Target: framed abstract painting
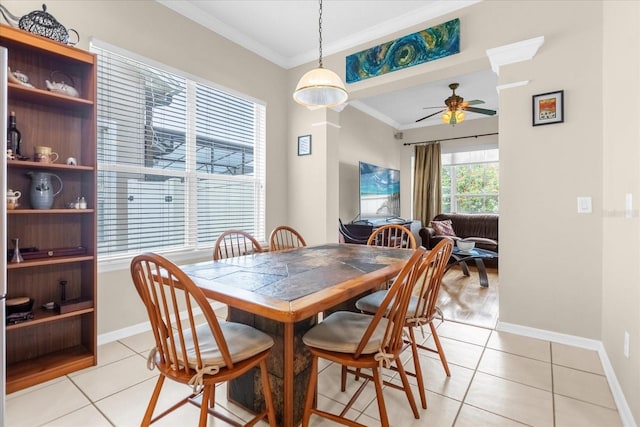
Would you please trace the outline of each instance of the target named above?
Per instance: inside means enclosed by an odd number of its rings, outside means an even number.
[[[532,125],[534,126],[558,123],[564,122],[564,90],[556,91],[532,96],[533,108],[533,118]]]

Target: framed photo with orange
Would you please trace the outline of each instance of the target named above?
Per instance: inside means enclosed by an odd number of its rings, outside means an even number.
[[[533,110],[533,126],[560,123],[564,122],[564,90],[546,93],[533,96]]]

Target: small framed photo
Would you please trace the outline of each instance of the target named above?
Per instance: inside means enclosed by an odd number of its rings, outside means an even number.
[[[564,120],[564,90],[552,92],[536,95],[534,95],[532,99],[533,105],[533,121],[532,125],[534,126],[558,123],[562,123]]]
[[[303,136],[299,136],[298,139],[298,156],[310,155],[311,153],[311,144],[312,140],[311,135],[305,135]]]

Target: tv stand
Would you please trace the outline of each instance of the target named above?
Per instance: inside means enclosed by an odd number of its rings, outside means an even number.
[[[375,229],[385,225],[392,224],[402,225],[411,230],[412,220],[406,220],[396,216],[392,217],[364,218],[344,225],[340,220],[340,229],[345,242],[348,243],[365,244],[371,234]]]
[[[393,216],[394,217],[367,218],[366,220],[375,228],[385,225],[392,224],[398,225],[402,225],[408,228],[411,226],[412,220],[407,220],[399,217]]]

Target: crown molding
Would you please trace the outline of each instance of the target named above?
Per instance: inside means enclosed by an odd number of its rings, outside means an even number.
[[[486,52],[491,64],[492,70],[498,75],[501,66],[532,59],[544,42],[544,36],[540,36],[535,38],[530,39],[498,47],[489,49]]]
[[[263,44],[259,41],[247,36],[237,29],[204,12],[198,5],[196,1],[155,0],[160,4],[182,15],[283,68],[288,69],[317,60],[318,52],[316,47],[309,51],[292,57],[286,57]],[[379,23],[365,30],[355,33],[336,42],[324,44],[323,49],[325,56],[351,49],[356,46],[366,44],[371,41],[428,21],[482,1],[480,0],[436,0],[427,2],[426,5],[406,14]]]

